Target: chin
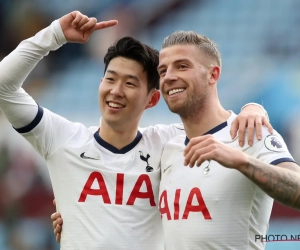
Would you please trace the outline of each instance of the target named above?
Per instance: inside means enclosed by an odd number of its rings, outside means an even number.
[[[106,114],[104,113],[106,112],[102,113],[102,117],[106,122],[107,124],[114,123],[120,123],[122,122],[121,119],[122,121],[121,117],[117,117],[116,115],[112,114]]]
[[[180,114],[181,112],[181,107],[178,106],[180,105],[168,105],[169,110],[172,112],[176,114]]]
[[[122,120],[114,119],[116,120],[112,119],[106,119],[106,123],[109,127],[113,128],[117,128],[121,126],[124,126],[124,122],[120,121]]]

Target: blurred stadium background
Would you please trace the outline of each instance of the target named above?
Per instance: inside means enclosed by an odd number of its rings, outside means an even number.
[[[274,128],[282,134],[297,162],[300,163],[300,151],[298,145],[300,141],[300,58],[300,0],[168,0],[84,0],[48,0],[0,0],[0,60],[15,48],[20,41],[33,35],[41,29],[49,25],[52,21],[73,10],[78,10],[88,15],[96,16],[98,20],[119,19],[119,25],[108,30],[98,31],[86,45],[69,44],[46,57],[36,68],[25,82],[24,87],[41,105],[73,121],[81,122],[88,126],[98,124],[100,115],[97,99],[97,93],[99,82],[103,74],[103,55],[112,42],[125,35],[131,35],[158,49],[164,37],[176,30],[194,30],[211,38],[219,45],[223,59],[223,70],[219,85],[220,99],[225,107],[238,113],[241,106],[248,102],[257,102],[264,105],[268,112]],[[60,249],[52,233],[52,224],[49,216],[55,209],[52,204],[53,195],[45,163],[11,127],[1,115],[0,118],[0,250],[55,250]],[[275,203],[270,224],[269,234],[300,235],[300,213]],[[168,111],[166,106],[162,100],[157,108],[146,111],[142,121],[143,126],[159,123],[169,124],[180,120]],[[267,250],[288,249],[300,249],[300,242],[267,243]]]

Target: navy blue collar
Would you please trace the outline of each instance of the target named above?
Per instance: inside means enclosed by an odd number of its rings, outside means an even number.
[[[136,136],[134,140],[129,144],[121,149],[118,149],[113,146],[105,141],[101,138],[98,131],[96,131],[94,135],[95,140],[103,147],[115,154],[124,154],[128,152],[136,146],[142,138],[142,134],[138,131]]]
[[[213,128],[204,134],[203,135],[213,134],[221,130],[227,126],[228,125],[227,121],[226,121],[222,123]],[[189,142],[190,140],[187,136],[185,140],[185,144],[186,146]]]

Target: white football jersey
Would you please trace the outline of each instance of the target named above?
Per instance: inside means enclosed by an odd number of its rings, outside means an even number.
[[[46,160],[52,183],[57,206],[57,211],[61,213],[64,222],[61,241],[61,249],[82,250],[82,249],[97,250],[101,249],[110,250],[118,249],[155,250],[163,249],[163,234],[159,212],[157,208],[160,177],[160,159],[165,142],[177,135],[184,133],[183,127],[179,125],[161,125],[140,129],[134,141],[122,149],[118,150],[100,138],[98,131],[99,127],[87,128],[81,124],[71,122],[39,106],[38,114],[32,123],[23,128],[17,129],[34,147]]]
[[[199,167],[190,168],[183,165],[184,161],[183,151],[189,140],[183,134],[172,139],[166,144],[161,161],[161,177],[159,207],[162,218],[166,250],[231,249],[241,250],[246,249],[263,249],[265,244],[255,239],[255,235],[265,235],[268,229],[268,224],[274,200],[264,192],[256,185],[237,170],[225,168],[216,162],[205,162]],[[232,140],[229,133],[232,121],[237,116],[233,113],[228,120],[205,134],[211,134],[231,147],[240,149],[258,159],[264,162],[275,165],[281,162],[294,162],[281,136],[275,131],[272,136],[263,128],[263,137],[261,141],[256,141],[252,147],[246,145],[240,148],[237,139]]]

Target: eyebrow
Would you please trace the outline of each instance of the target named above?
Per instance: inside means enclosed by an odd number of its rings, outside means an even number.
[[[123,75],[126,77],[137,81],[140,82],[139,78],[138,77],[134,75],[126,74],[127,75]],[[116,71],[112,70],[107,70],[106,72],[110,73],[117,76],[119,75]]]
[[[177,61],[172,62],[172,64],[177,64],[183,62],[189,62],[191,61],[187,58],[183,58],[179,59],[175,60]],[[157,68],[158,72],[159,70],[160,69],[166,65],[159,65]]]

